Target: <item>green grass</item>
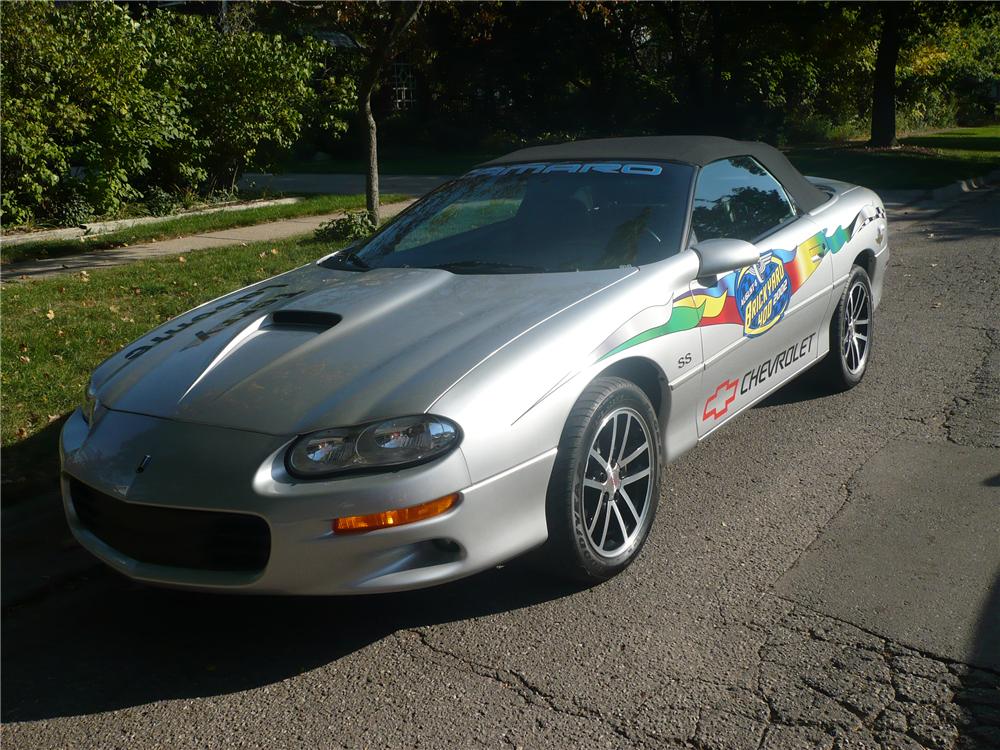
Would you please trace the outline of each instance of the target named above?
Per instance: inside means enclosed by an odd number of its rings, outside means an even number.
[[[32,493],[54,488],[58,475],[57,434],[65,417],[79,404],[89,374],[99,363],[131,341],[190,308],[228,292],[314,260],[339,246],[304,238],[200,251],[82,274],[6,284],[0,293],[2,368],[0,372],[3,412],[0,433],[3,449],[3,503],[16,502]]]
[[[931,189],[941,187],[957,180],[981,176],[1000,167],[1000,126],[961,128],[901,138],[902,150],[867,150],[859,145],[792,149],[786,154],[796,167],[806,174],[844,180],[876,189]]]
[[[4,264],[31,259],[59,257],[72,254],[119,247],[207,232],[259,224],[287,219],[364,208],[365,201],[364,195],[321,195],[304,197],[295,204],[271,206],[250,209],[189,216],[141,225],[89,238],[41,241],[0,248],[0,261]],[[382,196],[382,203],[388,203],[403,200],[408,196],[390,194]]]

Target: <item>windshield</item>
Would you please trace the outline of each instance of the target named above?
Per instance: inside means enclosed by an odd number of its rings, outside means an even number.
[[[440,268],[457,273],[525,273],[597,270],[649,263],[666,258],[680,251],[693,170],[690,165],[666,162],[623,163],[603,162],[581,163],[547,162],[478,168],[430,194],[368,240],[323,262],[330,267],[350,266],[360,269],[387,267]]]

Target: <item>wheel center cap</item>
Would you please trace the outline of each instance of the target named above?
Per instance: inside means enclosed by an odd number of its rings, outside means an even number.
[[[619,490],[621,486],[621,480],[620,467],[616,466],[611,471],[608,481],[608,491],[615,495]]]

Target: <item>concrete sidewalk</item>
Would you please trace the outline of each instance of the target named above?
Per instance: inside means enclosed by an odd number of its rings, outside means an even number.
[[[144,243],[120,248],[94,251],[80,254],[8,264],[2,267],[2,281],[26,280],[126,264],[135,261],[236,244],[248,244],[254,242],[279,240],[312,232],[323,223],[344,216],[344,211],[327,214],[289,219],[250,226],[210,232],[173,239]],[[394,216],[413,203],[415,199],[383,205],[381,211],[382,218],[388,218]]]
[[[345,194],[349,195],[364,194],[366,189],[366,175],[337,173],[326,174],[296,173],[273,174],[267,173],[248,173],[242,176],[238,184],[241,190],[262,189],[272,192],[314,194]],[[384,174],[379,176],[380,191],[384,194],[392,193],[421,196],[455,177],[446,175],[388,175]]]

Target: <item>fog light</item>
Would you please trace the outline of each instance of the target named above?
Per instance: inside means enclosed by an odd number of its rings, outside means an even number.
[[[444,513],[454,507],[459,502],[460,496],[457,492],[437,499],[410,507],[366,515],[350,516],[334,519],[332,523],[332,529],[334,533],[341,534],[360,533],[385,528],[403,525],[424,520]]]

